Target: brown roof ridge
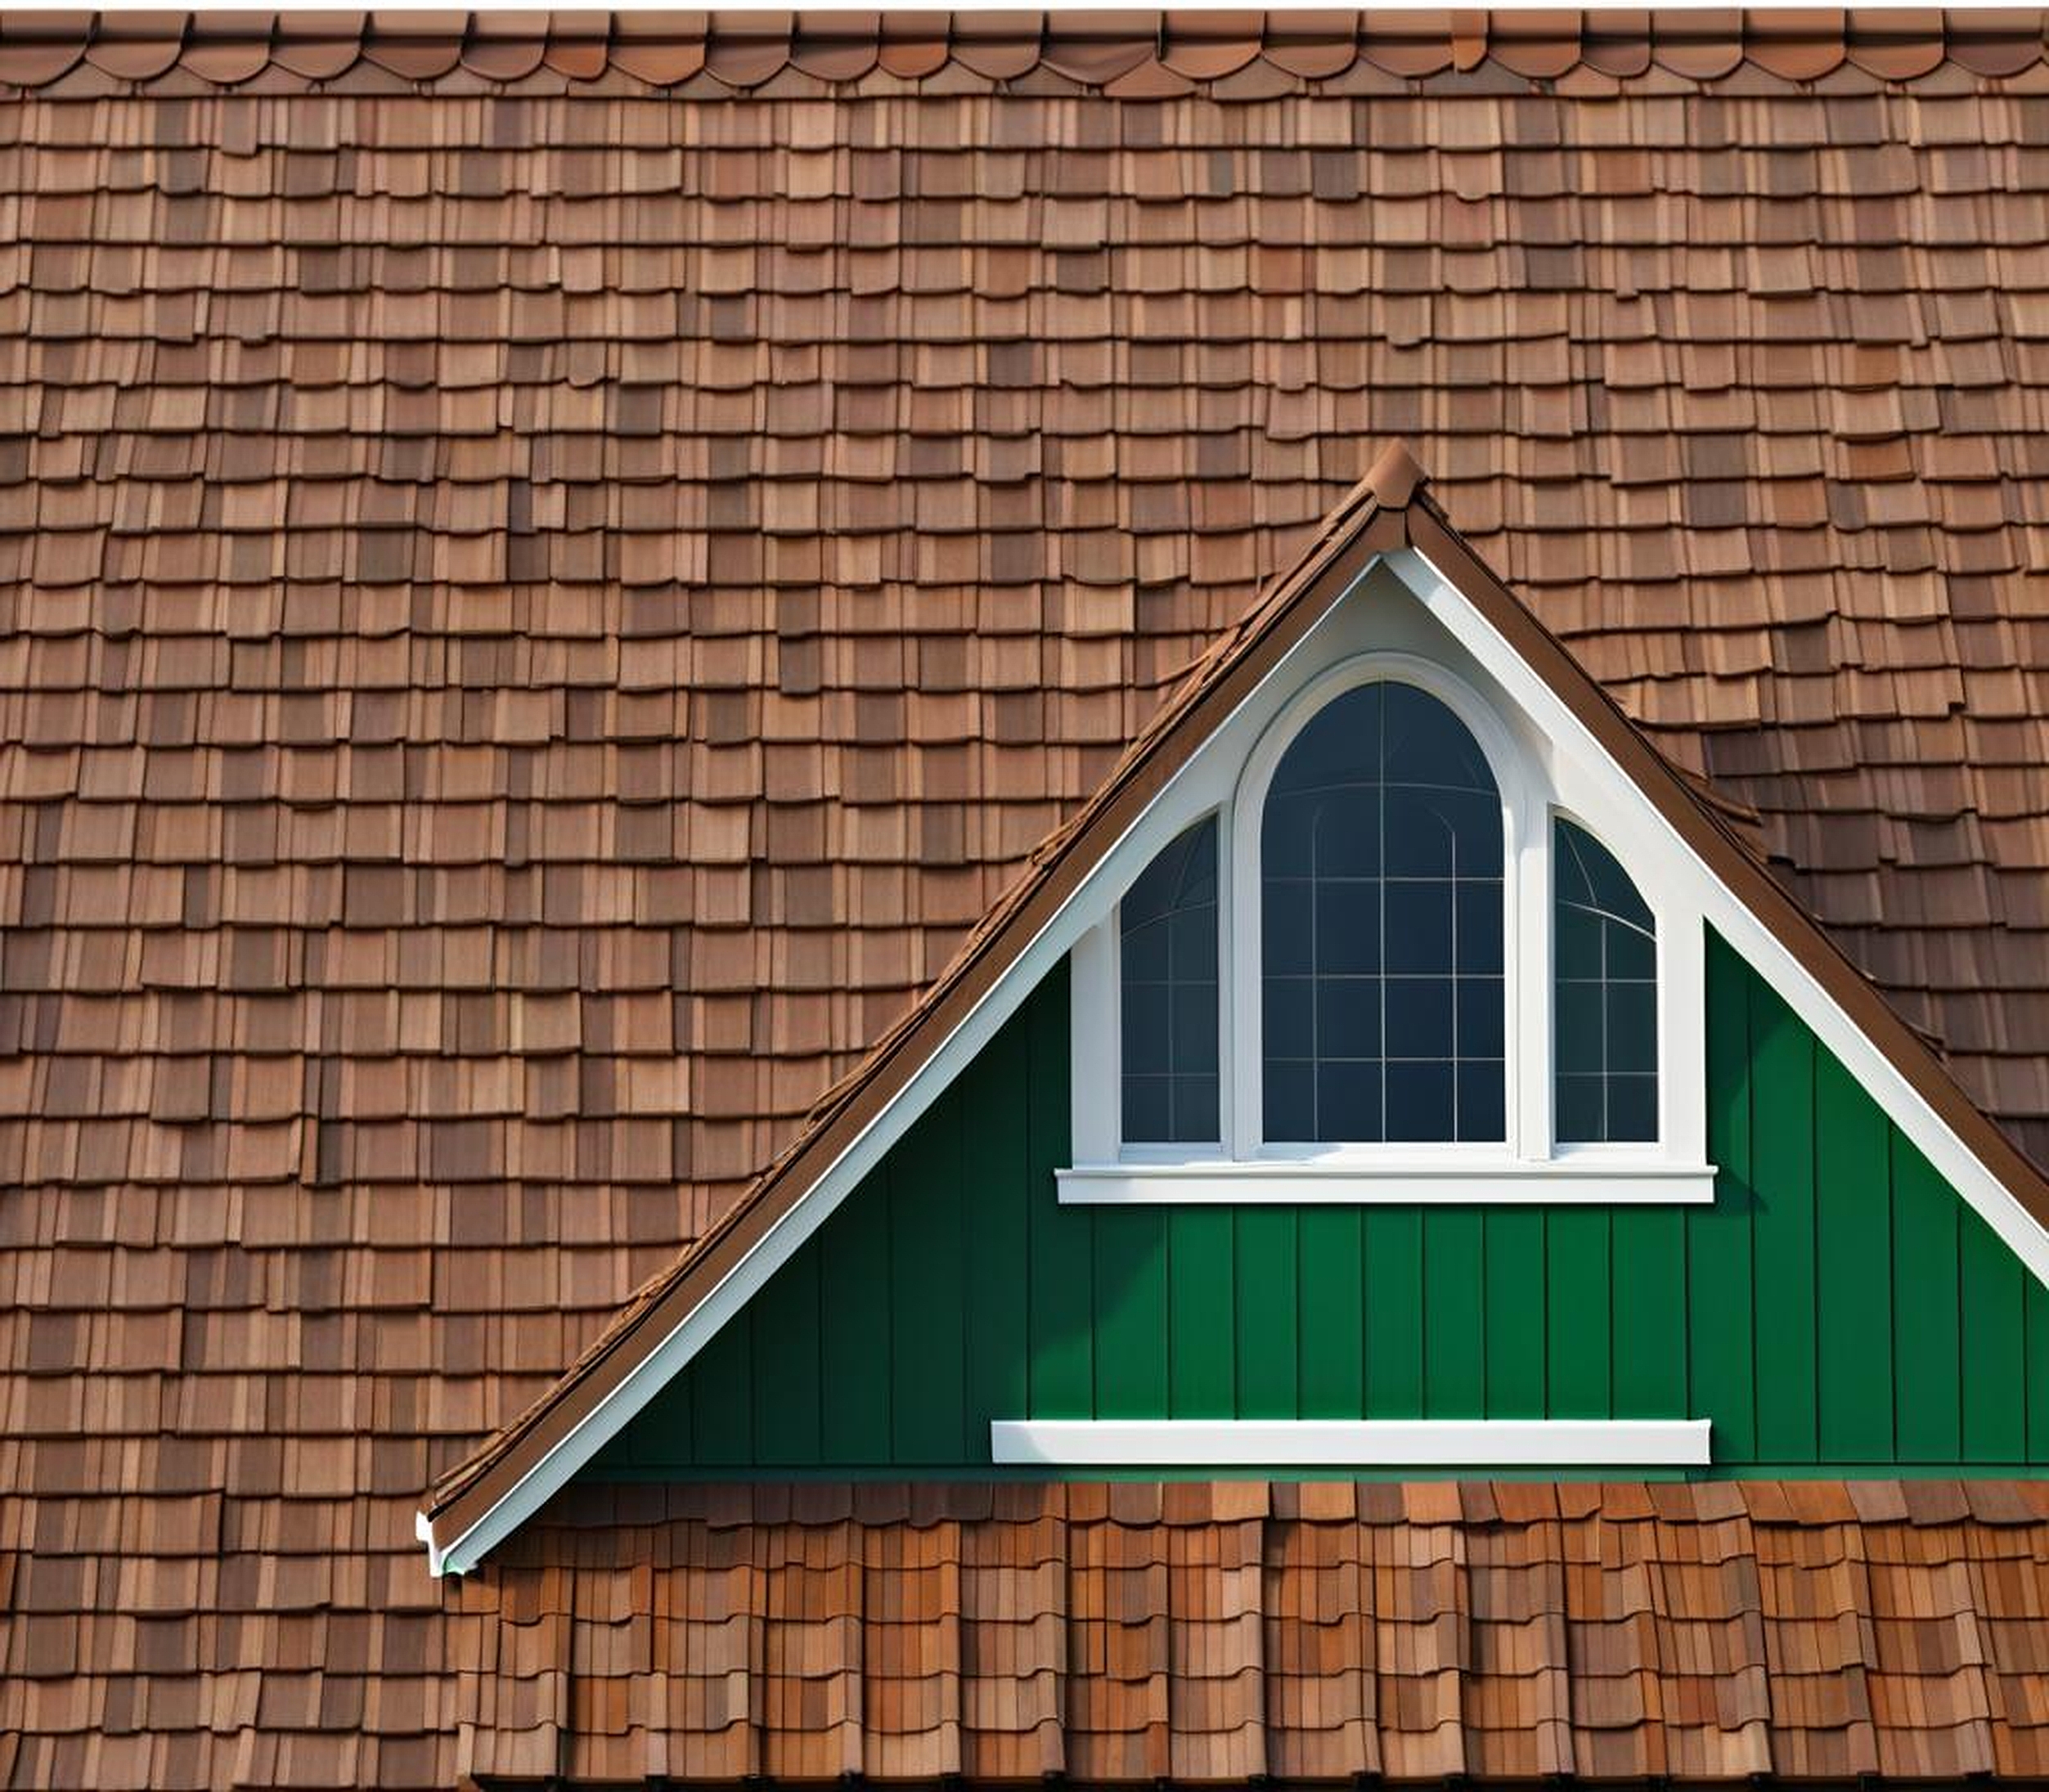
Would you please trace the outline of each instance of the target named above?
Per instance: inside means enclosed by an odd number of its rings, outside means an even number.
[[[1939,1056],[1777,879],[1729,816],[1660,751],[1564,645],[1475,554],[1427,492],[1427,476],[1404,443],[1394,442],[1327,518],[1301,555],[1197,661],[1091,798],[1035,850],[1023,873],[971,933],[948,967],[854,1070],[815,1105],[794,1139],[717,1223],[644,1287],[551,1388],[433,1485],[422,1507],[423,1534],[443,1552],[479,1523],[669,1336],[825,1174],[991,990],[1101,857],[1081,849],[1099,838],[1105,851],[1197,744],[1316,620],[1372,559],[1400,547],[1417,550],[1550,685],[1686,841],[1812,975],[2036,1221],[2049,1228],[2049,1181],[1954,1080]]]
[[[1769,10],[1072,11],[802,13],[771,11],[470,12],[463,11],[225,12],[11,11],[0,17],[0,85],[88,96],[140,88],[389,92],[434,87],[542,93],[605,83],[617,90],[685,90],[695,98],[761,90],[895,89],[928,80],[954,92],[1021,84],[1144,100],[1201,92],[1254,100],[1310,87],[1360,89],[1494,71],[1539,84],[1567,82],[1590,93],[1646,77],[1710,84],[1750,70],[1795,84],[1844,79],[1876,86],[1916,81],[1951,63],[1988,80],[2023,74],[2045,60],[2044,20],[2041,11]]]

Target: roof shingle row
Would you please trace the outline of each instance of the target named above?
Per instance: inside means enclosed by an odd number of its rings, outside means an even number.
[[[300,13],[11,13],[0,27],[0,83],[83,92],[107,83],[289,90],[312,86],[381,89],[424,82],[546,90],[617,77],[635,86],[686,89],[693,97],[810,83],[931,84],[955,91],[1000,83],[1155,100],[1202,92],[1227,98],[1261,98],[1312,83],[1343,88],[1479,71],[1597,93],[1623,80],[1718,81],[1746,68],[1780,81],[1813,82],[1842,74],[1872,83],[1916,80],[1951,64],[1966,75],[1999,78],[2029,74],[2044,60],[2043,13],[1925,10],[1597,11],[935,11],[914,13],[393,11]]]
[[[2035,1489],[1928,1483],[1611,1485],[1251,1484],[587,1489],[556,1502],[496,1565],[465,1581],[452,1628],[465,1765],[481,1777],[580,1782],[739,1779],[1022,1781],[1058,1774],[1081,1783],[1516,1780],[1958,1778],[1978,1772],[2033,1777],[2049,1766],[2049,1712],[2032,1689],[2048,1637],[2049,1501]]]

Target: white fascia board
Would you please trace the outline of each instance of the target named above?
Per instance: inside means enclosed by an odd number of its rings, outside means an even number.
[[[1061,906],[898,1094],[883,1107],[811,1188],[644,1359],[538,1461],[501,1500],[436,1556],[429,1543],[430,1571],[463,1574],[531,1516],[659,1392],[820,1227],[1018,1010],[1041,980],[1111,907],[1115,892],[1136,875],[1166,842],[1157,836],[1160,801],[1184,776],[1196,756],[1190,756],[1083,878]],[[1328,614],[1381,563],[1377,555],[1324,606]],[[1221,733],[1250,699],[1250,693],[1215,730]],[[1266,676],[1278,676],[1299,649],[1299,642]]]
[[[1639,821],[1685,860],[1703,915],[1773,986],[1938,1170],[2044,1285],[2049,1287],[2049,1233],[1827,990],[1804,963],[1721,879],[1557,694],[1504,639],[1472,601],[1418,550],[1404,547],[1385,556],[1388,565],[1552,738],[1607,770],[1638,811]]]
[[[1314,1205],[1708,1205],[1714,1200],[1714,1165],[1593,1160],[1579,1163],[1569,1156],[1548,1161],[1505,1160],[1490,1163],[1385,1162],[1367,1165],[1342,1162],[1239,1161],[1215,1163],[1086,1165],[1056,1170],[1058,1201],[1067,1205],[1201,1205],[1255,1203]]]
[[[995,1421],[991,1425],[991,1457],[998,1466],[1119,1467],[1171,1466],[1427,1469],[1538,1466],[1547,1468],[1703,1467],[1712,1461],[1710,1420],[1615,1420],[1267,1421]]]
[[[425,1510],[416,1512],[416,1533],[417,1539],[425,1546],[428,1552],[430,1574],[437,1578],[451,1570],[446,1552],[438,1547],[435,1542],[430,1520]]]

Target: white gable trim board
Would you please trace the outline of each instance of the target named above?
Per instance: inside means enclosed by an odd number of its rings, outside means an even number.
[[[533,1514],[663,1388],[817,1229],[1015,1013],[1047,973],[1112,912],[1118,896],[1201,806],[1189,802],[1190,780],[1217,747],[1246,752],[1244,719],[1264,691],[1295,687],[1303,678],[1300,641],[1165,785],[928,1059],[784,1215],[667,1336],[477,1520],[441,1547],[424,1512],[417,1525],[434,1574],[466,1572]],[[2049,1286],[2049,1233],[1836,1001],[1791,950],[1729,890],[1557,693],[1489,623],[1475,604],[1418,551],[1403,548],[1377,559],[1326,608],[1326,617],[1386,568],[1460,643],[1558,752],[1598,779],[1604,793],[1602,831],[1647,888],[1669,900],[1680,879],[1688,903],[1769,981],[2036,1278]],[[1022,1418],[1000,1425],[999,1463],[1058,1462],[1128,1465],[1282,1463],[1329,1466],[1683,1466],[1707,1461],[1707,1421],[1678,1418],[1611,1421],[1447,1421],[1427,1435],[1408,1421],[1373,1421],[1277,1432],[1277,1421],[1210,1421],[1157,1429]],[[1293,1200],[1316,1200],[1317,1167],[1264,1165],[1269,1177],[1304,1175]],[[1681,1168],[1659,1199],[1701,1199]],[[1527,1198],[1561,1199],[1577,1169],[1560,1165],[1558,1184]],[[1231,1199],[1215,1192],[1179,1198]],[[1517,1198],[1496,1183],[1494,1198]]]

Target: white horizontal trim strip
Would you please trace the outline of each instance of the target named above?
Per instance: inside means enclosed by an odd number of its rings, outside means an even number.
[[[1710,1462],[1710,1421],[1699,1420],[1192,1421],[994,1421],[991,1427],[991,1457],[997,1465],[1083,1466],[1413,1467],[1559,1466],[1704,1466]]]
[[[1467,1161],[1359,1163],[1340,1161],[1287,1163],[1247,1161],[1198,1164],[1084,1165],[1056,1170],[1058,1201],[1076,1205],[1350,1204],[1355,1205],[1708,1205],[1714,1200],[1714,1165],[1615,1161],[1504,1162],[1485,1166]]]

